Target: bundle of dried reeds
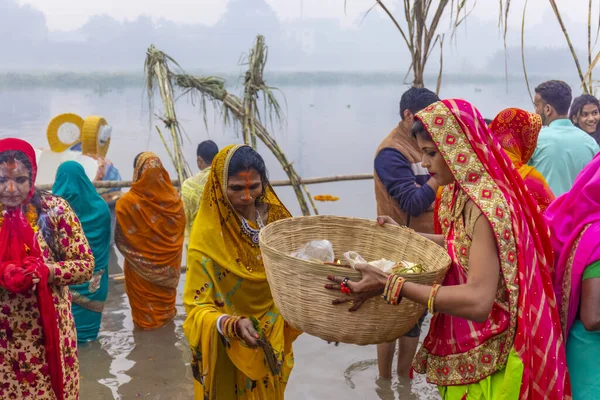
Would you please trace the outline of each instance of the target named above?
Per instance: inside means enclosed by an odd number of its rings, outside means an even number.
[[[174,92],[169,72],[168,62],[176,63],[173,59],[151,46],[148,50],[144,68],[146,79],[146,88],[148,97],[150,116],[154,109],[153,104],[155,91],[158,88],[165,110],[164,116],[158,116],[163,122],[171,135],[171,140],[173,148],[171,149],[159,128],[156,128],[161,138],[174,165],[179,180],[182,181],[191,176],[191,171],[186,161],[183,151],[183,135],[176,115],[174,99]]]
[[[181,132],[176,119],[173,98],[173,86],[179,88],[199,104],[206,125],[207,122],[207,103],[212,103],[213,107],[220,110],[225,124],[236,122],[241,125],[245,144],[256,145],[254,137],[263,142],[281,164],[293,187],[303,215],[310,215],[309,201],[314,213],[319,214],[308,190],[301,182],[300,177],[262,121],[267,119],[272,122],[274,117],[281,124],[283,114],[280,106],[273,92],[277,89],[267,86],[263,78],[268,51],[263,37],[259,35],[248,57],[247,64],[249,68],[244,81],[244,97],[240,98],[227,92],[224,80],[215,76],[202,77],[186,74],[175,60],[151,45],[148,54],[146,71],[157,71],[153,73],[147,73],[149,98],[153,96],[155,82],[159,83],[166,111],[166,117],[175,146],[173,153],[174,163],[178,162],[178,155],[182,157],[181,148]],[[261,116],[257,101],[259,94],[264,95],[264,116]],[[178,70],[172,72],[170,64]]]

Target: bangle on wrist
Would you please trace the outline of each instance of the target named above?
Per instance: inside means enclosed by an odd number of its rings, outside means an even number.
[[[433,315],[435,315],[436,314],[435,309],[435,298],[439,289],[442,286],[438,284],[434,284],[432,288],[429,296],[427,308],[429,312]]]

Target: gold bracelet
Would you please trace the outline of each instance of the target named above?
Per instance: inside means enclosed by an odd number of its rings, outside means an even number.
[[[392,296],[392,304],[394,305],[398,305],[402,299],[401,294],[402,289],[404,284],[406,281],[406,279],[402,277],[397,277],[396,282]]]
[[[428,302],[427,308],[429,312],[433,315],[435,315],[435,298],[439,289],[442,286],[438,284],[434,284],[431,290]]]
[[[230,339],[230,322],[232,317],[228,317],[226,321],[225,322],[224,331],[224,336],[228,339]]]
[[[235,323],[239,317],[230,316],[225,320],[224,325],[222,329],[223,333],[223,334],[228,340],[238,339],[238,337],[237,332],[234,331],[235,327]]]
[[[394,279],[394,274],[390,274],[387,279],[382,298],[387,302],[390,297],[389,296],[391,286],[393,285],[392,282]]]
[[[384,290],[383,298],[388,304],[393,305],[399,305],[401,298],[400,294],[403,286],[406,280],[402,277],[398,275],[391,274],[386,282],[386,286]]]

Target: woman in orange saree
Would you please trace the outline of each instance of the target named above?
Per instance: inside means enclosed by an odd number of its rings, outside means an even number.
[[[185,228],[185,217],[182,200],[172,184],[168,173],[157,156],[150,151],[139,155],[136,160],[132,188],[116,203],[117,226],[115,234],[115,241],[118,248],[125,258],[124,268],[126,292],[131,306],[134,325],[142,329],[154,329],[163,326],[176,315],[175,303],[177,286],[179,281]]]
[[[529,193],[534,197],[543,214],[555,197],[545,179],[541,173],[533,167],[527,164],[533,155],[537,145],[537,140],[542,127],[542,119],[538,114],[532,113],[516,108],[509,108],[500,112],[491,123],[489,127],[492,134],[500,144],[518,171]]]
[[[369,265],[357,265],[356,269],[362,273],[362,281],[355,282],[343,277],[329,277],[335,284],[326,285],[327,289],[338,290],[345,287],[350,290],[350,295],[337,299],[334,304],[353,302],[352,312],[372,296],[381,295],[391,304],[397,304],[405,298],[428,307],[433,316],[429,333],[417,355],[413,365],[415,372],[425,374],[429,383],[437,384],[444,400],[570,399],[571,391],[566,365],[565,350],[551,277],[553,258],[548,228],[509,158],[492,136],[478,111],[465,100],[442,100],[417,113],[413,132],[423,153],[422,163],[443,187],[439,216],[444,235],[422,235],[446,248],[453,262],[441,285],[427,286],[405,281],[401,275],[389,274]],[[391,219],[379,218],[381,224]]]

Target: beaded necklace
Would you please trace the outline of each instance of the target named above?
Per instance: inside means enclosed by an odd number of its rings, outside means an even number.
[[[242,217],[241,221],[241,225],[242,233],[246,234],[251,239],[253,244],[258,245],[259,241],[259,237],[260,231],[264,226],[260,213],[257,209],[256,211],[256,223],[259,229],[255,229],[251,227],[247,219]]]

